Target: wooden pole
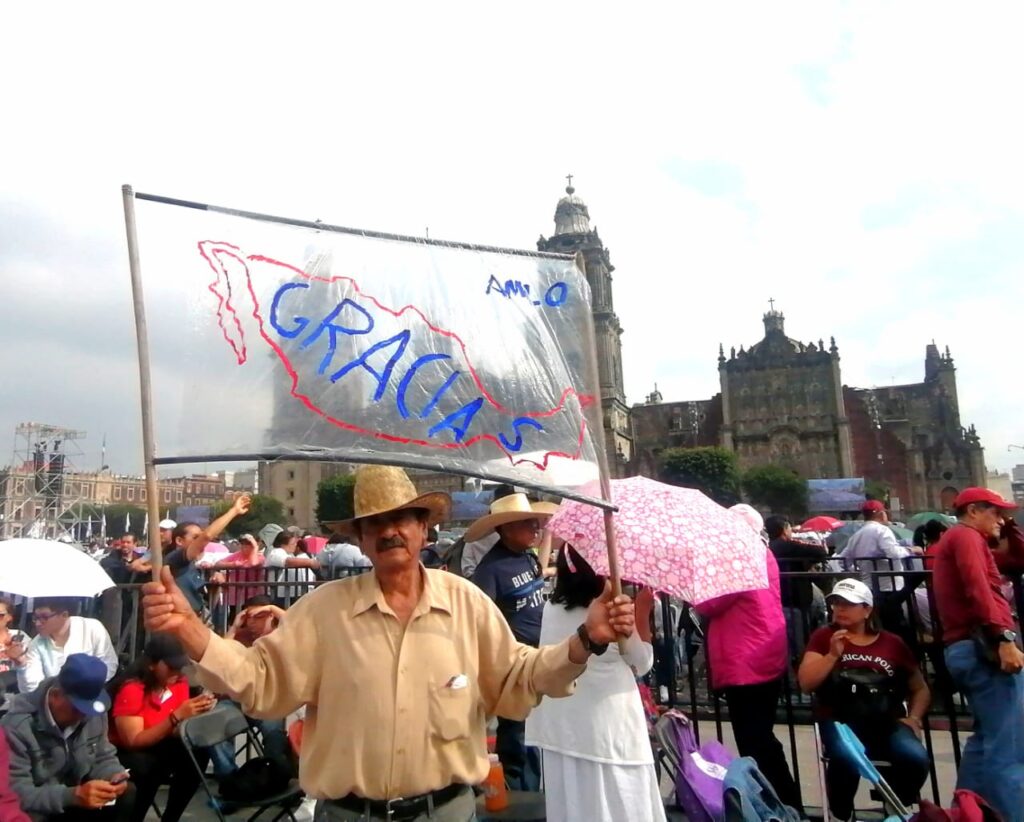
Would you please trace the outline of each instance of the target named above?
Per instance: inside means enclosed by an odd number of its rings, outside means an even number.
[[[622,594],[622,588],[614,520],[614,514],[612,510],[604,509],[604,524],[609,566],[609,578],[611,583],[613,596],[618,596]],[[608,502],[612,502],[610,479],[607,470],[603,470],[601,477],[602,496]],[[617,642],[620,654],[625,658],[626,643],[625,639],[620,638]]]
[[[155,463],[155,443],[153,431],[152,391],[149,348],[137,237],[134,204],[135,196],[131,186],[123,185],[122,190],[124,208],[138,357],[145,482],[149,520],[148,538],[153,578],[158,580],[163,560],[159,534],[160,521],[157,473]]]
[[[601,495],[604,501],[611,504],[603,510],[604,518],[605,538],[608,556],[609,578],[614,596],[622,595],[622,586],[613,511],[610,474],[606,455],[598,454],[598,461]],[[575,264],[586,279],[585,257],[579,250],[575,256]],[[625,654],[625,640],[619,639],[618,644],[620,653]],[[594,434],[600,433],[601,440],[598,445],[603,445],[603,427]],[[597,366],[595,349],[593,362],[596,370]]]

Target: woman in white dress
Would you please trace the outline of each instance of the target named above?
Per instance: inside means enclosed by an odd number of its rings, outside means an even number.
[[[624,657],[616,644],[610,644],[602,655],[592,656],[571,697],[545,700],[529,714],[526,725],[526,743],[542,749],[547,822],[664,822],[666,818],[655,770],[645,716],[635,677],[647,673],[653,662],[653,646],[635,633],[626,640]],[[550,601],[544,607],[540,645],[558,643],[576,632],[591,601],[601,594],[606,583],[574,549],[566,545],[559,554],[555,587]],[[649,626],[652,597],[649,591],[636,602],[636,626]]]

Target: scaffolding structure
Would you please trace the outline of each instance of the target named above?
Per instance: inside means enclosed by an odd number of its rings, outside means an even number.
[[[75,477],[84,455],[79,443],[86,438],[86,432],[47,424],[29,422],[16,425],[12,458],[9,466],[0,472],[0,539],[27,537],[83,542],[99,532],[100,516],[86,491],[86,484]]]

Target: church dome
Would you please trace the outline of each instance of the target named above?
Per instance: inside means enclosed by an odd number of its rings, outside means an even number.
[[[555,217],[555,235],[572,234],[583,234],[591,232],[589,212],[587,207],[580,197],[576,196],[575,190],[570,181],[565,190],[567,195],[560,199],[556,208]]]

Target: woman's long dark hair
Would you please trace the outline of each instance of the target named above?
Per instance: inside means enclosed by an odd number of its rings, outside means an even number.
[[[131,679],[139,680],[143,684],[144,690],[147,694],[154,692],[160,687],[157,681],[153,668],[154,662],[143,652],[139,657],[134,660],[128,667],[122,679],[122,685]]]
[[[590,564],[573,548],[566,543],[559,553],[556,563],[557,572],[555,585],[551,598],[552,603],[564,605],[567,610],[578,608],[587,608],[593,600],[603,592],[605,584],[605,578],[595,573]]]
[[[106,685],[105,689],[112,700],[116,699],[119,692],[129,681],[136,680],[141,682],[146,694],[154,693],[159,686],[152,668],[153,663],[144,652],[115,675]]]

